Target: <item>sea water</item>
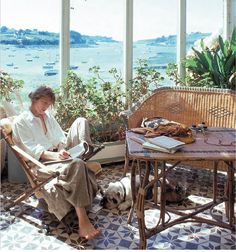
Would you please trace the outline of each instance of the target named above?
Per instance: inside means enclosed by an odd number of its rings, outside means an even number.
[[[11,45],[1,45],[1,58],[0,65],[2,70],[7,72],[15,79],[24,81],[23,93],[27,93],[34,88],[42,84],[47,84],[53,87],[59,87],[59,65],[60,59],[58,46],[28,46],[21,48]],[[103,42],[93,46],[87,47],[72,47],[70,50],[70,65],[78,67],[74,71],[80,75],[85,80],[92,76],[88,69],[94,66],[100,66],[100,75],[105,80],[111,80],[111,75],[108,71],[112,68],[117,68],[120,73],[123,74],[123,43],[119,42]],[[134,72],[137,65],[138,59],[146,59],[149,66],[154,67],[164,76],[166,76],[166,70],[165,68],[167,64],[176,62],[176,46],[152,45],[144,43],[135,43],[133,50],[133,58]],[[51,64],[51,69],[58,70],[57,74],[49,76],[45,76],[45,71],[50,70],[44,68],[47,64]],[[166,78],[162,85],[169,85],[172,83]]]

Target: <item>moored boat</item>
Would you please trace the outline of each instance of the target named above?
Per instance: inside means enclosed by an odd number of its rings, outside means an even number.
[[[45,77],[46,76],[50,76],[58,74],[58,70],[52,69],[50,70],[48,70],[44,72]]]
[[[43,65],[43,69],[53,69],[53,65]]]
[[[70,68],[70,70],[74,70],[78,69],[78,66],[76,65],[71,65]]]

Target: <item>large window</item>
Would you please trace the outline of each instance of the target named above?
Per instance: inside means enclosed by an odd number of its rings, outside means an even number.
[[[108,70],[114,67],[122,72],[123,68],[123,42],[122,44],[124,29],[123,12],[124,4],[123,0],[119,1],[115,0],[86,1],[82,0],[71,0],[70,22],[71,34],[71,41],[70,58],[71,68],[75,71],[79,73],[84,77],[89,77],[89,68],[95,66],[100,66],[102,78],[109,78]]]
[[[1,36],[1,55],[0,68],[8,73],[15,79],[23,80],[25,83],[23,90],[25,96],[32,88],[41,84],[47,84],[56,87],[59,82],[59,76],[58,72],[59,68],[59,37],[60,15],[60,1],[56,0],[17,0],[1,0]]]
[[[60,16],[60,0],[1,0],[1,36],[1,56],[0,67],[14,78],[25,80],[24,92],[28,92],[31,88],[43,83],[56,87],[59,85],[59,37],[61,17]],[[70,19],[71,40],[70,59],[70,68],[86,78],[89,76],[89,67],[100,66],[103,79],[109,78],[108,70],[115,67],[122,73],[123,69],[123,50],[124,22],[124,0],[71,0]],[[133,25],[134,45],[133,64],[136,68],[138,59],[146,59],[149,65],[155,68],[165,76],[166,64],[176,62],[176,47],[178,0],[133,0],[133,7],[134,19]],[[187,48],[191,47],[197,39],[218,31],[223,25],[223,0],[187,0]]]

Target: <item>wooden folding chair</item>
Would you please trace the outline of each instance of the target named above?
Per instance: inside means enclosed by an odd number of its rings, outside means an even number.
[[[35,165],[43,170],[47,170],[47,166],[37,160],[20,148],[14,143],[12,136],[12,130],[11,125],[13,121],[13,118],[6,118],[6,120],[2,119],[0,126],[1,132],[1,138],[4,138],[6,142],[9,147],[13,152],[19,161],[23,170],[25,173],[30,183],[31,188],[23,193],[18,197],[6,206],[4,208],[7,212],[11,208],[25,200],[34,194],[38,198],[43,198],[43,194],[40,191],[43,187],[45,185],[55,178],[58,178],[60,174],[58,171],[52,173],[46,178],[42,180],[42,178],[39,179],[32,171],[32,165],[28,164],[31,162]],[[92,153],[83,160],[87,161],[104,147],[104,145],[97,145]]]

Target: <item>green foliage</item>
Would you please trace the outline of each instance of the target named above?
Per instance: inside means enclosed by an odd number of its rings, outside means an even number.
[[[166,72],[170,79],[174,81],[174,83],[178,86],[186,86],[205,87],[214,87],[214,83],[213,83],[211,78],[209,77],[209,73],[205,73],[201,76],[197,75],[196,74],[187,72],[184,80],[181,79],[178,73],[177,66],[177,64],[171,63],[167,65],[167,69]]]
[[[110,81],[105,81],[100,75],[100,68],[96,66],[90,69],[92,76],[89,80],[85,81],[81,79],[81,77],[74,72],[70,71],[64,84],[56,91],[58,95],[56,105],[56,117],[60,125],[66,130],[68,129],[76,118],[80,116],[85,117],[90,121],[92,136],[99,132],[94,140],[101,141],[115,140],[119,139],[117,126],[121,124],[119,113],[124,110],[124,104],[122,101],[124,94],[121,89],[123,82],[116,69],[112,69],[108,72],[113,75],[114,83]]]
[[[224,41],[221,36],[219,36],[217,42],[214,46],[210,48],[201,40],[201,44],[200,42],[201,49],[199,50],[192,48],[194,55],[190,56],[185,59],[184,63],[186,67],[186,79],[183,81],[180,79],[177,73],[177,66],[174,64],[169,64],[167,70],[167,75],[178,84],[182,85],[197,86],[213,87],[235,89],[236,87],[235,80],[234,82],[230,81],[230,77],[236,72],[236,29],[234,29],[230,41],[226,40]]]
[[[126,109],[125,99],[126,97],[124,81],[121,75],[115,67],[109,70],[111,76],[108,81],[102,78],[100,68],[98,65],[88,69],[92,75],[88,80],[82,80],[80,76],[73,72],[69,71],[66,81],[62,84],[60,88],[56,90],[58,96],[56,104],[56,118],[65,131],[68,129],[76,118],[80,116],[85,117],[90,121],[92,136],[94,141],[104,142],[124,139],[124,132],[125,128],[119,113]],[[162,79],[159,73],[152,69],[148,69],[146,63],[140,62],[139,66],[136,70],[136,76],[132,81],[133,86],[132,93],[132,97],[134,101],[138,101],[141,97],[147,93],[151,84],[157,84],[158,81]]]
[[[138,61],[138,66],[136,69],[135,73],[135,77],[130,81],[129,86],[128,93],[129,91],[130,98],[133,104],[134,104],[139,101],[141,97],[150,93],[150,91],[158,87],[160,81],[164,80],[164,79],[159,72],[154,69],[149,67],[146,60],[140,59]]]
[[[93,113],[91,116],[93,119],[92,130],[94,134],[99,132],[99,141],[110,141],[119,139],[123,137],[119,131],[119,127],[121,126],[122,122],[118,114],[125,109],[124,106],[123,98],[126,94],[122,91],[123,81],[121,75],[114,67],[109,72],[111,75],[113,81],[107,81],[102,78],[100,74],[100,67],[96,66],[89,69],[90,72],[93,73],[93,77],[89,81],[87,85],[89,93],[88,98],[93,109]]]
[[[68,75],[66,81],[57,89],[54,91],[57,93],[56,110],[56,117],[59,123],[62,127],[65,130],[69,128],[73,122],[78,116],[78,115],[83,116],[81,117],[87,116],[87,89],[80,76],[75,73],[69,70]]]
[[[0,72],[0,99],[3,100],[3,99],[9,102],[10,101],[12,100],[12,95],[14,92],[14,91],[18,90],[23,87],[24,81],[20,80],[16,80],[11,77],[8,73],[1,71]]]

